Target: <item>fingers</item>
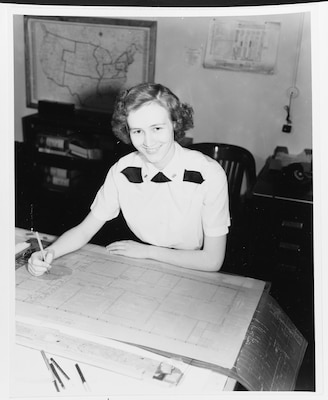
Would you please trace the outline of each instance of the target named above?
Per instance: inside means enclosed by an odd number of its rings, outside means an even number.
[[[111,243],[108,245],[106,247],[107,250],[122,249],[126,247],[129,242],[130,241],[123,240],[121,241],[119,241]]]
[[[37,266],[33,264],[32,265],[31,257],[28,261],[28,263],[27,268],[30,274],[37,277],[43,275],[47,270],[47,268],[43,266]]]
[[[50,267],[50,265],[52,262],[54,258],[54,250],[50,249],[48,250],[46,250],[45,261]]]
[[[118,241],[120,242],[116,242],[109,244],[110,245],[106,246],[106,249],[109,253],[114,254],[122,254],[122,251],[123,253],[125,249],[126,251],[126,243],[123,241]]]
[[[54,255],[53,251],[50,250],[46,252],[45,257],[45,261],[43,261],[42,254],[40,251],[33,253],[28,261],[27,270],[34,276],[40,276],[46,272],[50,270],[51,266],[50,263],[53,261]]]
[[[106,246],[106,250],[111,254],[120,255],[129,255],[129,252],[130,254],[132,248],[133,242],[129,240],[124,240],[120,241],[114,242]]]
[[[116,241],[111,243],[106,246],[107,247],[115,245],[124,244],[132,243],[134,241],[128,240],[118,240],[120,241]]]
[[[109,244],[106,248],[110,255],[117,255],[130,257],[137,258],[147,258],[147,250],[145,245],[136,242],[131,240],[122,240],[124,241],[120,241]]]

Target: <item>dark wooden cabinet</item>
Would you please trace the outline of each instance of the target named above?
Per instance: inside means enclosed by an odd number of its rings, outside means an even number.
[[[278,286],[283,284],[282,280],[286,281],[286,284],[292,283],[307,284],[313,280],[313,210],[312,189],[310,185],[304,186],[295,182],[295,186],[284,178],[279,170],[270,170],[268,163],[259,175],[253,191],[251,202],[251,239],[249,251],[249,263],[250,271],[258,277],[272,281],[272,286]]]
[[[248,275],[271,282],[271,294],[279,303],[282,308],[291,318],[309,342],[313,339],[314,325],[314,306],[313,298],[314,294],[313,235],[313,199],[311,181],[306,184],[299,184],[286,180],[280,170],[271,170],[268,162],[259,175],[250,202],[250,218],[251,222],[249,230],[250,238],[247,267]]]
[[[271,283],[270,293],[275,299],[308,341],[308,347],[299,380],[307,383],[308,388],[314,389],[314,272],[313,249],[313,199],[311,181],[304,184],[286,180],[280,170],[270,170],[270,159],[259,175],[250,202],[250,218],[247,275],[265,280]],[[304,387],[301,381],[299,386]]]
[[[250,256],[250,264],[252,269],[257,276],[280,284],[280,278],[293,282],[297,281],[304,282],[312,278],[313,271],[312,218],[312,204],[268,197],[264,197],[254,194],[252,201],[252,218]]]

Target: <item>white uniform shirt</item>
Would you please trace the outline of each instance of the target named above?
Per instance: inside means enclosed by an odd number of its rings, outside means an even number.
[[[162,183],[152,182],[151,179],[159,172],[155,166],[147,161],[136,151],[123,157],[110,168],[104,183],[91,206],[92,212],[96,218],[107,221],[117,217],[121,209],[126,222],[134,234],[144,242],[158,246],[180,249],[201,249],[204,236],[220,236],[228,233],[230,222],[227,181],[225,172],[219,163],[197,151],[184,148],[175,142],[175,152],[171,162],[161,171],[172,181]],[[132,172],[132,177],[127,172]]]

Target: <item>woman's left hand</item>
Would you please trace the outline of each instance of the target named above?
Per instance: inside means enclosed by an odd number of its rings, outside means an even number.
[[[129,257],[134,258],[148,258],[149,256],[149,245],[144,244],[131,240],[124,240],[120,241],[114,242],[106,246],[106,250],[111,254],[116,255],[120,255]]]

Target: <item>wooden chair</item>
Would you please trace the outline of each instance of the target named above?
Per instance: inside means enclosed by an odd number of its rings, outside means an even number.
[[[242,267],[246,262],[247,232],[249,224],[249,214],[247,208],[247,200],[251,193],[256,180],[256,169],[255,160],[252,154],[247,149],[234,145],[222,143],[214,143],[206,142],[204,143],[196,143],[189,146],[189,148],[199,151],[218,161],[225,171],[227,176],[228,184],[231,221],[231,226],[228,238],[226,258],[222,270],[243,274]]]
[[[220,143],[207,143],[200,143],[192,144],[189,148],[199,151],[209,156],[219,162],[227,174],[229,193],[230,209],[233,220],[235,213],[240,213],[244,198],[249,196],[255,183],[256,177],[256,170],[254,156],[246,149],[235,145]]]

